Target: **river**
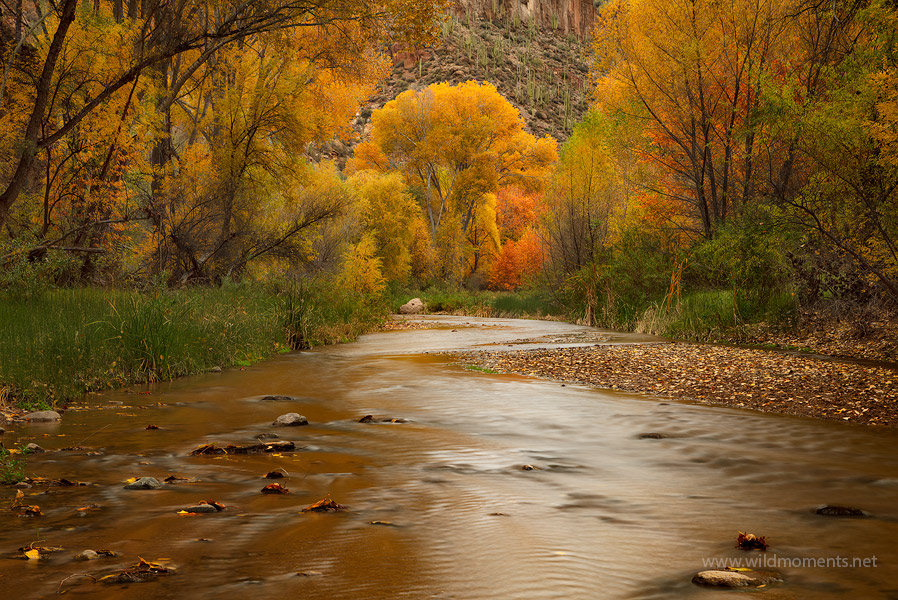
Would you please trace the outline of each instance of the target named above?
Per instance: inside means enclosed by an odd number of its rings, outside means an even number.
[[[898,598],[898,431],[700,405],[518,376],[464,370],[438,350],[535,347],[508,342],[535,337],[590,333],[587,328],[555,322],[443,317],[442,328],[370,334],[354,343],[288,354],[242,369],[229,369],[146,388],[148,394],[118,391],[88,396],[86,410],[69,411],[60,424],[7,426],[6,446],[34,441],[50,451],[28,459],[28,474],[89,482],[86,486],[25,489],[27,503],[40,505],[43,517],[21,517],[6,508],[0,515],[0,553],[32,544],[65,548],[44,560],[0,559],[0,597],[21,600],[51,597],[59,590],[83,599],[150,598],[464,599],[719,598],[722,592],[698,587],[689,580],[711,560],[766,557],[788,560],[777,568],[786,582],[757,592],[765,598]],[[301,447],[300,451],[261,455],[191,456],[190,451],[204,443],[250,443],[260,434],[273,432]],[[101,576],[135,563],[138,557],[173,565],[177,572],[146,583],[108,586],[78,574]],[[793,558],[876,558],[876,567],[841,568],[792,565]],[[194,480],[143,492],[123,489],[128,478],[175,474]],[[833,518],[814,514],[823,503],[857,506],[870,513],[870,518]],[[735,549],[737,530],[767,536],[771,546],[765,554]],[[261,494],[265,473],[278,469],[289,475],[280,481],[291,494]],[[177,511],[206,498],[227,505],[223,512],[188,516]],[[300,512],[328,494],[349,509],[334,513]],[[287,411],[306,415],[308,427],[272,428],[270,422]],[[112,549],[118,556],[83,562],[71,558],[87,549]],[[608,343],[634,343],[647,338],[608,333]],[[404,423],[358,423],[367,415],[408,420]],[[3,507],[9,507],[16,490],[1,488]],[[260,401],[268,394],[293,396],[289,401]],[[664,433],[664,439],[641,438],[643,433]]]

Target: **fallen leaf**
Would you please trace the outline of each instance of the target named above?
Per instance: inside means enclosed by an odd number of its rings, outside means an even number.
[[[329,494],[326,497],[319,501],[302,509],[302,512],[333,512],[346,510],[347,506],[336,503]]]
[[[285,488],[278,483],[269,484],[262,488],[261,492],[264,494],[285,494],[289,493],[289,489]]]

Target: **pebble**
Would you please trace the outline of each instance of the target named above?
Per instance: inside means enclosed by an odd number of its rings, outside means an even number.
[[[85,549],[74,557],[75,560],[80,560],[85,561],[94,560],[99,557],[98,553],[93,550],[89,549]]]
[[[30,443],[25,446],[24,451],[28,453],[35,454],[46,452],[46,450],[34,443]]]
[[[305,416],[303,416],[297,413],[287,413],[280,416],[271,424],[276,427],[282,426],[301,426],[308,425],[308,421]]]
[[[184,510],[189,513],[215,513],[219,511],[213,506],[209,504],[200,504],[185,508]]]

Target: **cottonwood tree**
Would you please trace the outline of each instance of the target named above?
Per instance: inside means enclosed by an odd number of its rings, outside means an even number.
[[[420,203],[433,241],[451,264],[457,264],[464,251],[451,245],[453,241],[468,239],[470,252],[469,271],[476,267],[482,253],[480,244],[498,245],[495,222],[495,193],[503,186],[515,184],[537,188],[542,186],[546,175],[557,157],[554,140],[548,137],[537,139],[526,131],[518,111],[489,84],[471,81],[458,85],[434,84],[423,90],[408,90],[372,114],[371,140],[358,146],[353,169],[398,170],[404,174],[407,184],[421,190]]]
[[[3,170],[0,174],[0,230],[16,235],[7,227],[11,210],[25,195],[30,203],[36,198],[35,169],[41,157],[52,163],[56,146],[69,136],[76,135],[82,122],[136,87],[136,101],[155,98],[155,116],[150,117],[163,132],[150,157],[154,174],[151,193],[160,190],[163,178],[171,175],[177,134],[172,125],[172,108],[189,95],[199,73],[211,61],[217,61],[223,52],[250,39],[290,31],[306,31],[308,43],[298,52],[298,60],[338,73],[357,73],[371,64],[371,51],[388,28],[416,42],[434,39],[436,19],[443,5],[440,1],[382,0],[366,2],[355,0],[268,0],[249,2],[222,0],[209,2],[154,0],[81,3],[71,0],[54,3],[16,3],[14,41],[3,40],[4,76],[0,96],[0,109],[4,116],[4,138],[16,143],[3,149]],[[66,102],[61,81],[71,81],[75,72],[68,70],[66,57],[77,47],[78,31],[93,23],[101,31],[82,58],[104,68],[84,76],[77,103]],[[146,203],[145,212],[159,226],[166,208],[156,201]],[[156,89],[142,94],[139,86],[148,79]],[[128,133],[133,122],[127,119],[123,131]],[[113,161],[119,150],[112,148]]]

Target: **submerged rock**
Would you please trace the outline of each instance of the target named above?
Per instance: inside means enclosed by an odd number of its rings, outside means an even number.
[[[265,395],[258,400],[261,402],[290,402],[299,401],[299,399],[291,396],[281,395]]]
[[[640,439],[666,439],[672,436],[667,434],[659,432],[649,432],[645,433],[642,433],[637,436]]]
[[[759,587],[770,583],[783,582],[782,577],[779,573],[770,571],[736,570],[723,569],[725,570],[708,570],[697,573],[691,580],[695,584],[710,587],[734,588],[751,587]]]
[[[837,505],[822,505],[816,509],[815,514],[827,516],[850,517],[865,517],[869,514],[860,509],[852,507]]]
[[[305,416],[303,416],[297,413],[287,413],[280,416],[272,423],[272,426],[278,427],[283,426],[301,426],[308,425],[308,421]]]
[[[184,509],[185,512],[190,513],[215,513],[220,511],[214,506],[209,504],[197,504],[199,505],[190,506]]]
[[[55,411],[50,410],[46,411],[38,411],[29,413],[24,416],[25,420],[33,422],[52,422],[61,420],[61,415]]]
[[[163,485],[160,481],[153,477],[141,477],[135,481],[124,486],[124,489],[137,490],[158,489],[163,487]]]
[[[74,557],[75,560],[87,561],[92,560],[99,558],[99,554],[95,551],[90,549],[85,549]]]
[[[425,305],[423,301],[419,298],[413,298],[406,303],[401,306],[399,310],[400,314],[419,314],[425,312]]]

